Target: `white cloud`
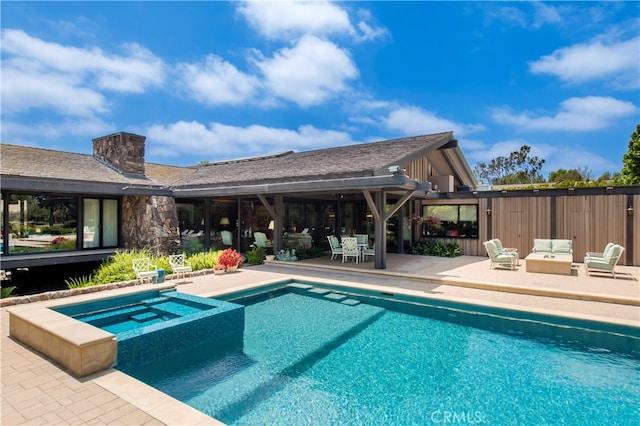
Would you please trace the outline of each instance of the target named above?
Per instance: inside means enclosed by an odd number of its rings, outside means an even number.
[[[457,123],[447,119],[439,117],[432,113],[417,107],[403,107],[391,111],[383,121],[386,128],[390,130],[399,132],[406,135],[413,135],[428,134],[449,131],[453,131],[456,136],[463,136],[467,134],[484,130],[484,126],[477,124],[471,124]]]
[[[563,101],[560,106],[560,111],[553,115],[542,115],[530,113],[513,114],[509,108],[495,108],[491,115],[496,122],[518,126],[531,130],[572,131],[590,131],[608,128],[616,120],[633,114],[637,114],[638,108],[630,102],[617,100],[611,97],[604,97],[590,96],[581,98],[575,97]]]
[[[545,73],[557,76],[560,80],[570,83],[580,83],[593,80],[607,80],[615,87],[625,89],[637,89],[640,85],[640,36],[632,39],[605,44],[600,40],[558,49],[551,54],[529,64],[531,72],[536,74]]]
[[[299,40],[293,48],[284,48],[275,53],[272,59],[255,59],[256,66],[263,72],[265,79],[264,84],[267,89],[276,96],[294,102],[303,107],[318,104],[348,89],[345,81],[358,77],[358,71],[348,53],[334,44],[314,36],[306,35]]]
[[[503,3],[496,3],[497,7],[492,4],[487,12],[487,17],[522,28],[535,30],[547,25],[560,25],[564,24],[564,20],[563,16],[571,12],[572,8],[565,6],[553,6],[548,3],[538,2],[521,3],[517,6],[503,6]],[[527,9],[532,7],[532,11]]]
[[[20,69],[5,61],[3,66],[1,79],[2,85],[2,105],[4,113],[16,113],[27,112],[33,108],[51,108],[64,115],[89,116],[109,111],[104,95],[87,87],[82,87],[77,78],[71,75],[61,73],[41,71],[37,69]]]
[[[244,127],[234,126],[213,122],[207,126],[195,121],[190,122],[181,121],[165,125],[160,124],[151,126],[144,131],[147,136],[147,145],[151,154],[166,156],[177,156],[184,154],[200,153],[204,160],[213,161],[225,158],[234,158],[257,154],[261,154],[291,150],[299,150],[342,145],[353,143],[348,133],[329,130],[318,129],[311,125],[301,126],[296,130],[277,128],[255,125]]]
[[[112,133],[122,129],[117,129],[115,125],[94,117],[82,117],[78,118],[68,118],[61,121],[42,121],[25,123],[9,120],[3,120],[1,129],[0,140],[7,143],[19,144],[23,141],[36,141],[36,145],[40,145],[48,139],[66,138],[70,136],[91,137]],[[35,144],[30,142],[29,145]]]
[[[360,38],[362,40],[372,40],[383,37],[387,36],[389,33],[387,29],[382,27],[373,27],[364,21],[360,21],[357,26],[359,30],[360,30],[362,34]]]
[[[3,30],[1,47],[5,57],[2,66],[2,95],[3,109],[7,112],[23,112],[35,108],[52,108],[63,114],[84,116],[107,112],[108,108],[101,90],[138,93],[143,91],[149,86],[160,84],[164,78],[164,67],[162,61],[137,44],[123,45],[124,55],[119,56],[106,54],[99,49],[87,49],[65,46],[35,38],[20,30]]]
[[[563,19],[561,15],[562,8],[557,6],[552,6],[548,3],[546,3],[539,1],[531,3],[534,9],[533,18],[533,22],[532,24],[534,28],[539,28],[546,24],[563,24]]]
[[[311,34],[326,35],[334,33],[353,33],[353,29],[346,11],[328,1],[284,1],[278,2],[266,1],[247,1],[239,4],[238,11],[254,27],[263,35],[271,39],[296,37],[305,34]]]
[[[318,1],[297,0],[293,1],[260,1],[252,0],[239,3],[237,10],[258,32],[270,39],[294,39],[307,34],[322,36],[339,35],[348,35],[360,41],[366,41],[386,36],[388,32],[386,28],[377,26],[370,23],[372,19],[369,11],[365,9],[358,10],[358,22],[355,29],[346,10],[331,2],[322,0]]]
[[[176,69],[180,74],[181,84],[191,96],[200,102],[208,105],[235,104],[243,103],[252,97],[259,84],[258,78],[239,71],[235,66],[215,55],[208,55],[201,64],[179,64]]]
[[[142,92],[146,87],[161,84],[165,76],[162,61],[140,45],[133,43],[123,45],[124,56],[108,55],[99,48],[87,49],[66,46],[32,37],[21,30],[3,30],[2,35],[2,50],[14,58],[13,63],[39,70],[49,70],[62,73],[85,77],[88,83],[95,85],[99,88],[127,92]]]

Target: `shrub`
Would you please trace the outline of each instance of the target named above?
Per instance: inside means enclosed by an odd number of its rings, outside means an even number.
[[[0,290],[0,298],[4,298],[9,297],[11,296],[16,287],[14,286],[10,286],[8,287],[2,287]]]
[[[258,246],[253,246],[246,254],[248,265],[259,265],[263,264],[266,258],[266,249]]]
[[[462,255],[462,250],[456,241],[448,242],[444,242],[440,240],[431,239],[417,242],[411,246],[410,251],[411,254],[443,257],[454,257]]]
[[[219,251],[211,250],[207,252],[201,252],[192,254],[186,259],[191,263],[193,271],[203,270],[208,269],[212,269],[214,265],[218,264],[218,258],[221,252]]]
[[[91,276],[86,276],[82,275],[84,276],[72,278],[65,280],[65,283],[69,289],[80,288],[96,285]]]
[[[324,256],[324,251],[319,247],[310,247],[304,246],[297,249],[296,253],[298,260],[302,260],[320,257]]]

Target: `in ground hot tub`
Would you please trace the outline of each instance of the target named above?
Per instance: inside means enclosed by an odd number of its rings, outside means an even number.
[[[214,343],[225,338],[225,344],[232,340],[241,346],[244,329],[244,307],[238,304],[179,293],[170,288],[165,290],[138,291],[122,295],[89,299],[85,298],[80,302],[71,304],[59,301],[31,307],[19,307],[10,309],[10,335],[59,362],[79,376],[84,376],[112,366],[125,367],[132,363],[139,365],[173,353],[188,350],[191,346]]]

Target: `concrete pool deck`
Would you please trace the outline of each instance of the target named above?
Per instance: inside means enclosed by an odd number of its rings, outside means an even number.
[[[189,278],[186,283],[178,285],[178,290],[187,293],[207,296],[235,288],[249,287],[257,283],[267,283],[294,277],[310,280],[356,283],[385,288],[395,288],[446,300],[465,301],[555,314],[569,317],[591,319],[640,326],[640,268],[618,266],[619,278],[586,276],[583,265],[579,264],[572,276],[527,273],[523,261],[516,271],[489,269],[489,259],[482,257],[462,256],[454,259],[389,254],[386,270],[375,270],[372,262],[342,264],[339,260],[330,261],[328,257],[290,264],[275,262],[256,267],[243,268],[238,272],[221,276],[207,275]],[[0,337],[1,357],[1,391],[2,399],[0,423],[4,425],[33,424],[79,425],[90,424],[158,425],[165,424],[220,424],[213,419],[111,368],[84,378],[78,378],[57,364],[10,337],[7,308],[2,308],[0,314],[2,333]],[[72,302],[75,296],[64,301]]]

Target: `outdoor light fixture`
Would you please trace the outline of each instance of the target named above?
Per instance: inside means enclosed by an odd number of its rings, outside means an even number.
[[[492,212],[493,211],[489,208],[485,210],[487,211],[486,212],[487,216],[491,216]]]
[[[627,207],[627,212],[628,216],[633,216],[634,212],[634,210],[633,205],[632,207],[631,205]]]
[[[222,225],[229,225],[230,223],[229,218],[227,217],[222,217],[220,220],[219,224]]]
[[[274,220],[271,220],[269,223],[268,228],[269,230],[273,230],[275,229],[275,225]]]

